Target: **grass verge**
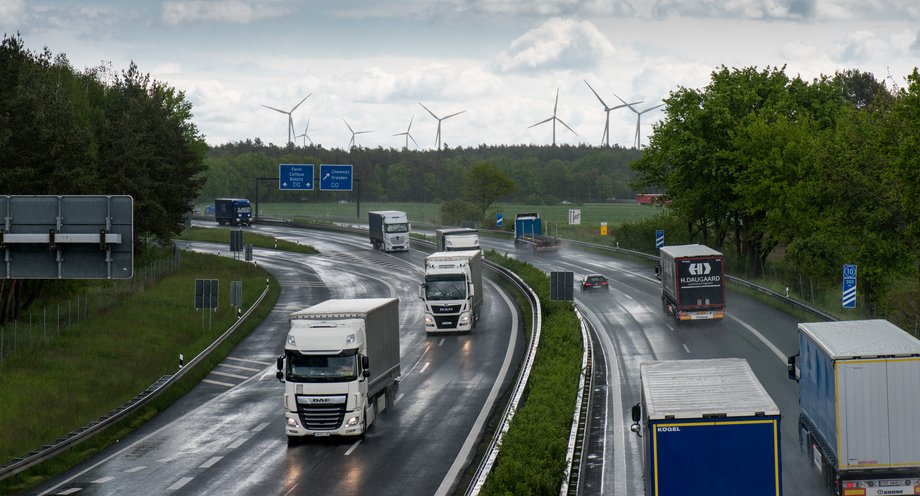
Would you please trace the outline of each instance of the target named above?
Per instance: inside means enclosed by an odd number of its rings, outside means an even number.
[[[69,433],[123,404],[161,377],[175,372],[180,352],[189,360],[210,344],[236,320],[235,310],[229,305],[229,289],[223,289],[219,308],[211,317],[211,326],[194,307],[194,280],[200,278],[219,279],[222,288],[228,288],[231,280],[243,280],[243,307],[251,305],[262,291],[267,277],[272,287],[269,296],[238,331],[202,364],[144,409],[98,436],[77,446],[69,452],[36,467],[0,482],[0,493],[5,494],[24,490],[66,470],[124,436],[189,391],[240,341],[262,321],[274,305],[280,289],[277,283],[264,269],[225,258],[185,252],[181,270],[161,280],[153,287],[130,296],[122,304],[106,313],[88,319],[57,336],[38,353],[5,361],[0,379],[0,435],[0,460],[10,461]]]
[[[316,254],[320,252],[312,246],[308,245],[303,245],[284,240],[280,240],[272,237],[255,233],[244,229],[244,235],[243,244],[252,244],[255,248],[276,249],[298,253],[311,254]],[[192,227],[183,231],[176,239],[181,240],[220,243],[226,243],[229,247],[231,228],[214,228]]]

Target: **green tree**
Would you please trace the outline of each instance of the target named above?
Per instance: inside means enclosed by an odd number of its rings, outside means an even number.
[[[489,208],[500,198],[514,191],[515,185],[510,178],[493,164],[486,162],[477,162],[472,165],[467,174],[467,184],[464,193],[464,197],[476,206],[480,222],[484,221]]]

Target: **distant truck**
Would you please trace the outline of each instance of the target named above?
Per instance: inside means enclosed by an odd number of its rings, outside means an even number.
[[[373,298],[369,299],[330,299],[290,315],[290,330],[286,340],[284,355],[277,359],[277,376],[285,385],[284,395],[285,429],[289,442],[294,443],[307,436],[362,436],[374,422],[376,414],[392,404],[397,392],[400,373],[399,320],[399,301],[395,298]]]
[[[780,413],[778,407],[757,379],[746,360],[737,358],[648,362],[640,365],[641,403],[632,407],[633,431],[642,438],[641,442],[646,496],[693,495],[720,496],[782,496]]]
[[[451,331],[470,331],[475,327],[480,315],[483,299],[482,270],[482,254],[478,249],[469,251],[440,252],[427,256],[425,263],[425,279],[419,290],[419,295],[425,304],[424,320],[426,332]]]
[[[516,249],[529,249],[534,252],[558,251],[561,247],[561,242],[558,238],[543,234],[542,222],[538,213],[516,213],[514,228],[514,244]]]
[[[369,234],[371,243],[375,249],[386,251],[409,251],[410,238],[410,226],[405,212],[399,211],[370,211],[368,214]]]
[[[252,208],[251,203],[248,199],[230,198],[219,198],[215,199],[214,212],[215,218],[219,225],[225,225],[248,226],[252,224]]]
[[[723,255],[719,252],[703,245],[694,244],[690,245],[664,246],[660,250],[660,265],[657,272],[662,284],[662,306],[665,313],[678,321],[709,319],[723,320],[725,305],[725,279],[723,269]]]
[[[798,323],[799,354],[789,357],[789,376],[800,383],[799,434],[808,457],[823,475],[829,494],[848,496],[907,495],[920,494],[920,358],[920,341],[886,320],[856,320],[852,321]]]
[[[480,243],[477,229],[467,228],[444,228],[435,230],[436,242],[436,251],[440,252],[451,251],[457,251],[480,250]]]

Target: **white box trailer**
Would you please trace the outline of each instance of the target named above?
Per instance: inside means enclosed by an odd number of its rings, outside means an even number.
[[[800,428],[805,446],[814,462],[824,474],[826,484],[831,493],[858,496],[902,494],[920,494],[920,341],[886,320],[859,320],[855,321],[799,323],[799,355],[790,358],[790,377],[800,382]]]

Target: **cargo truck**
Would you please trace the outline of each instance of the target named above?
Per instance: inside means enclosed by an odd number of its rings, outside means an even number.
[[[719,252],[703,245],[693,244],[689,245],[665,246],[660,249],[660,263],[658,274],[662,284],[662,306],[665,313],[679,322],[688,320],[723,319],[725,306],[725,279],[723,269],[723,255]]]
[[[425,261],[425,278],[419,289],[419,295],[425,305],[424,320],[426,332],[451,331],[470,331],[475,327],[480,315],[483,299],[482,272],[482,253],[478,250],[471,251],[439,252],[428,256]]]
[[[542,221],[538,213],[516,213],[514,228],[514,245],[516,249],[528,249],[534,252],[541,252],[558,251],[561,247],[561,242],[558,238],[543,234]]]
[[[369,236],[372,246],[376,249],[388,252],[391,251],[409,251],[410,238],[410,226],[405,212],[399,211],[368,211]]]
[[[789,377],[799,382],[799,433],[803,448],[817,470],[821,471],[829,494],[847,496],[920,495],[920,341],[886,320],[855,320],[851,321],[804,323],[798,324],[799,353],[788,359]]]
[[[252,224],[252,208],[251,203],[248,199],[232,198],[219,198],[215,200],[214,211],[215,219],[219,225],[227,225],[248,226]]]
[[[470,228],[445,228],[435,230],[436,240],[436,251],[440,252],[451,251],[458,251],[479,250],[480,246],[478,230]]]
[[[373,423],[377,414],[394,402],[400,374],[400,359],[398,298],[371,298],[367,299],[335,299],[326,301],[291,314],[284,354],[277,359],[277,376],[284,384],[285,431],[292,444],[307,436],[362,436]]]
[[[646,496],[698,495],[703,496],[778,496],[782,495],[780,433],[780,412],[775,403],[757,379],[746,360],[737,358],[659,361],[640,364],[641,402],[632,408],[632,431],[641,437],[645,491]]]

